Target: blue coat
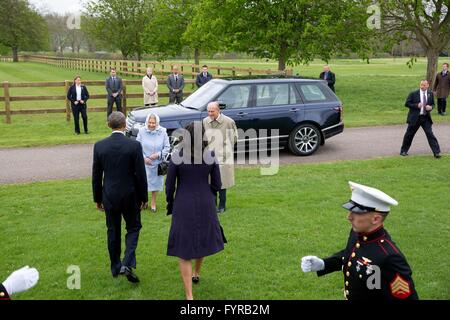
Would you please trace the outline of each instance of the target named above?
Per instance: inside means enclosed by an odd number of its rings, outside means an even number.
[[[214,193],[221,189],[221,183],[219,166],[210,152],[209,156],[214,161],[207,161],[212,164],[205,163],[199,164],[176,164],[172,161],[170,162],[166,180],[166,198],[168,205],[168,214],[172,213],[172,221],[168,241],[167,255],[179,257],[186,260],[205,257],[218,252],[224,249],[224,236],[218,218],[216,210]]]
[[[164,176],[158,176],[157,170],[158,166],[162,159],[166,156],[170,149],[170,145],[168,136],[165,128],[159,126],[159,127],[152,131],[150,131],[145,127],[140,128],[136,140],[140,142],[142,146],[143,153],[143,157],[148,157],[154,153],[158,153],[160,158],[153,160],[151,165],[145,165],[147,177],[148,191],[163,191]]]

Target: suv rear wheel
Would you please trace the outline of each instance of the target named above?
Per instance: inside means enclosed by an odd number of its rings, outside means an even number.
[[[291,133],[289,137],[289,141],[288,146],[290,151],[296,155],[301,156],[307,156],[313,154],[319,148],[321,141],[321,136],[318,128],[311,124],[301,124],[294,129]]]

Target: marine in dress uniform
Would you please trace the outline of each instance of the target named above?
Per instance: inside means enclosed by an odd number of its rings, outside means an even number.
[[[393,241],[383,225],[384,219],[390,210],[390,205],[398,205],[397,201],[381,191],[377,189],[361,185],[353,182],[349,182],[352,190],[351,200],[342,206],[350,211],[349,220],[352,224],[353,228],[350,233],[346,248],[323,260],[315,256],[307,256],[302,258],[301,268],[304,272],[315,271],[319,277],[335,271],[342,271],[344,276],[344,295],[347,300],[364,300],[373,299],[384,300],[407,299],[419,299],[413,282],[411,269],[405,257]],[[353,219],[355,215],[361,217],[365,215],[372,215],[370,219],[373,229],[367,232],[360,231]]]

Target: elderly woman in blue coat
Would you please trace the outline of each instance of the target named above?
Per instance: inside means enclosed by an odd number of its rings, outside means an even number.
[[[148,191],[152,193],[150,210],[156,213],[156,202],[157,192],[163,190],[163,186],[164,180],[163,176],[158,175],[158,165],[165,156],[166,156],[170,149],[169,139],[165,128],[159,125],[159,119],[158,115],[152,113],[147,116],[145,124],[138,132],[137,139],[142,145],[143,153],[148,184]]]

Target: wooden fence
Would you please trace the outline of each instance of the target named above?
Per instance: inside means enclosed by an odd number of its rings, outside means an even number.
[[[4,111],[0,111],[0,115],[5,116],[5,123],[10,124],[13,115],[26,114],[66,113],[66,119],[70,122],[71,114],[70,102],[67,98],[67,93],[69,88],[73,81],[66,80],[62,82],[39,82],[17,83],[10,83],[7,81],[3,81],[3,96],[0,96],[0,102],[4,102]],[[13,96],[9,93],[11,88],[35,88],[38,87],[61,87],[61,95],[41,96]],[[48,108],[11,110],[11,102],[16,102],[18,101],[62,101],[66,108]],[[129,106],[127,100],[131,98],[143,98],[143,93],[128,93],[127,88],[131,86],[142,86],[142,80],[123,80],[123,88],[122,109],[126,116],[127,111],[143,106],[143,104],[138,106]],[[89,112],[106,112],[106,101],[107,97],[106,94],[90,94],[89,101],[94,100],[104,100],[104,107],[93,107],[89,106]],[[83,84],[89,87],[96,86],[100,86],[105,87],[105,81],[93,80],[83,80]],[[170,93],[158,93],[158,97],[168,97]],[[184,81],[188,84],[195,81],[189,79]],[[193,92],[184,92],[185,96],[189,95]]]
[[[70,121],[71,114],[70,101],[67,100],[66,95],[72,81],[66,80],[62,82],[44,82],[10,83],[7,81],[3,82],[3,96],[0,96],[0,102],[4,102],[4,111],[0,111],[0,115],[4,115],[6,123],[10,124],[13,115],[26,114],[66,113],[67,121]],[[180,71],[185,77],[185,83],[192,85],[193,90],[195,86],[195,79],[201,67],[200,65],[168,62],[117,60],[86,59],[58,57],[39,55],[20,55],[18,60],[43,63],[68,69],[81,70],[93,72],[109,73],[111,68],[116,68],[117,73],[126,76],[141,77],[145,74],[148,67],[153,68],[154,75],[166,75],[170,73],[174,65],[178,66]],[[267,69],[240,68],[234,67],[212,66],[208,66],[209,71],[212,73],[214,78],[229,77],[252,75],[292,75],[292,69],[287,69],[282,71]],[[10,88],[24,88],[27,87],[62,87],[61,95],[51,96],[11,96],[10,92]],[[27,109],[12,110],[11,106],[11,102],[20,101],[56,101],[64,101],[66,108]],[[143,98],[143,93],[127,93],[127,86],[137,85],[142,86],[142,79],[136,80],[127,80],[123,79],[123,110],[125,114],[129,110],[143,106],[127,106],[127,99],[134,98]],[[105,86],[105,81],[82,81],[88,86]],[[106,105],[106,94],[98,94],[94,95],[90,95],[90,100],[102,99]],[[106,112],[106,106],[103,107],[89,107],[89,112]],[[0,61],[8,62],[12,61],[12,57],[0,57]],[[158,93],[159,97],[168,97],[169,93]],[[185,96],[191,94],[191,92],[184,92]]]
[[[186,79],[190,78],[194,80],[201,69],[201,65],[178,63],[169,61],[164,62],[148,61],[117,60],[88,59],[59,57],[38,55],[22,55],[18,58],[23,61],[30,61],[44,63],[77,70],[108,73],[112,67],[116,68],[116,71],[124,75],[139,76],[145,75],[147,67],[152,67],[155,75],[166,75],[170,73],[174,65],[178,65],[180,73],[184,75]],[[210,65],[207,69],[217,78],[229,76],[233,77],[247,75],[293,75],[293,69],[287,69],[283,71],[268,69],[243,68],[233,67],[216,66]]]

